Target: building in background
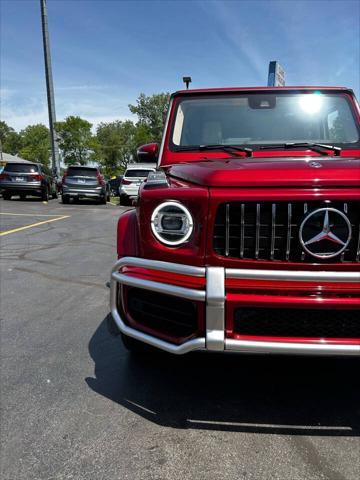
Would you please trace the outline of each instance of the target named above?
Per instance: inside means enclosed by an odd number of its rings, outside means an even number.
[[[274,86],[281,86],[279,87],[285,86],[285,73],[283,67],[276,61],[271,61],[269,64],[268,81],[268,85],[269,87]]]

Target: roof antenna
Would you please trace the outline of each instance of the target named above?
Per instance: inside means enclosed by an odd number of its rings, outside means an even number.
[[[184,84],[185,82],[186,88],[187,89],[189,89],[189,85],[192,81],[192,79],[189,75],[188,77],[184,76],[183,79]]]

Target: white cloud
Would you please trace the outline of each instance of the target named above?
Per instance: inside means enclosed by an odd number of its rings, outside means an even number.
[[[89,94],[88,86],[82,86],[78,85],[72,87],[67,93],[63,92],[58,94],[55,99],[56,107],[56,117],[59,122],[68,116],[72,115],[84,118],[93,124],[93,130],[95,131],[97,125],[102,122],[111,122],[117,120],[126,120],[130,119],[136,122],[136,117],[129,112],[128,105],[131,101],[123,98],[118,98],[110,93]],[[48,126],[48,113],[46,99],[43,95],[36,95],[25,97],[23,92],[10,91],[8,88],[1,91],[2,96],[1,119],[5,121],[18,132],[28,125],[33,124],[42,123]]]
[[[56,87],[56,91],[90,91],[97,90],[99,91],[108,89],[110,87],[107,85],[98,85],[84,84],[82,85],[65,85]]]

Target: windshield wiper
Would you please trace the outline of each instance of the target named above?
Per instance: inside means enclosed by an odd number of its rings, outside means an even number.
[[[278,148],[291,149],[303,147],[307,147],[307,148],[323,155],[327,156],[330,154],[326,151],[332,151],[335,156],[340,156],[341,148],[332,145],[328,145],[316,143],[311,143],[304,142],[300,143],[293,143],[275,144],[263,146],[260,147],[261,150],[270,150]]]
[[[242,152],[246,153],[247,158],[252,156],[252,149],[250,148],[236,146],[232,145],[220,144],[210,144],[208,145],[202,145],[190,146],[178,147],[177,146],[176,151],[199,151],[218,150],[222,150],[229,153],[233,153],[236,151]]]

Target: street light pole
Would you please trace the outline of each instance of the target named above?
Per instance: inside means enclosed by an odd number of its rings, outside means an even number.
[[[54,173],[60,174],[59,155],[59,151],[55,127],[56,117],[52,71],[49,38],[46,4],[46,0],[40,0],[41,12],[42,25],[43,45],[44,53],[45,71],[48,107],[49,123],[51,145],[52,157],[52,168]]]

